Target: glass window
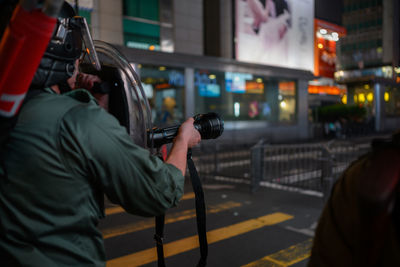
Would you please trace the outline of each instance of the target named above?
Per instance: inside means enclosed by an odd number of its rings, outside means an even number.
[[[141,49],[160,50],[160,41],[159,8],[159,4],[158,0],[124,0],[123,5],[123,14],[128,17],[124,17],[123,20],[124,42],[126,46]]]
[[[294,81],[279,81],[278,85],[279,91],[278,99],[279,105],[279,121],[281,122],[290,123],[296,121],[296,97],[297,99],[296,91],[297,93],[296,86],[296,82]]]
[[[354,86],[355,87],[351,89],[353,93],[353,97],[352,101],[349,101],[349,103],[353,103],[359,105],[357,106],[364,107],[366,110],[366,117],[369,118],[373,116],[375,112],[374,107],[374,102],[375,96],[372,84],[367,83],[365,84],[358,84]]]
[[[296,119],[296,81],[285,81],[270,79],[263,77],[246,73],[223,72],[204,70],[195,70],[195,113],[201,113],[214,112],[218,113],[226,120],[232,121],[239,120],[263,120],[271,122],[294,122]]]
[[[152,111],[152,121],[155,126],[160,127],[170,126],[179,124],[184,121],[184,70],[177,68],[171,68],[164,66],[141,65],[139,64],[136,69],[138,70],[144,90],[148,98]]]
[[[123,18],[124,39],[125,45],[129,47],[137,48],[142,49],[159,50],[160,36],[160,26],[136,21],[133,21],[129,19]],[[152,46],[155,48],[151,49],[151,47]]]
[[[126,16],[134,17],[152,20],[157,21],[159,21],[159,4],[158,0],[124,0],[123,5],[123,14]]]
[[[385,112],[387,116],[400,116],[400,89],[391,87],[390,88],[389,86],[385,88],[384,96],[385,106]]]

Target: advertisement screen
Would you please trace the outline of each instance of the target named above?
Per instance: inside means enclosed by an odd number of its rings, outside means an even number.
[[[205,97],[220,97],[221,93],[220,90],[220,86],[217,84],[204,84],[206,85],[201,85],[198,87],[199,93],[200,96]]]
[[[226,90],[227,92],[238,93],[245,93],[246,91],[246,82],[253,79],[253,75],[252,74],[240,73],[226,72],[225,75],[225,82]]]
[[[198,90],[199,96],[204,97],[213,97],[215,98],[220,96],[221,94],[220,89],[221,91],[220,86],[217,81],[217,76],[213,73],[207,70],[197,70],[194,77],[195,79],[195,86],[196,86]]]
[[[268,65],[314,71],[314,0],[235,0],[236,14],[236,59],[238,60]]]

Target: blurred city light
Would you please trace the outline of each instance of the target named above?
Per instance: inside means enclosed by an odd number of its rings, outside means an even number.
[[[385,92],[384,94],[384,98],[385,102],[387,102],[391,99],[390,98],[389,92]]]
[[[358,98],[359,102],[363,103],[364,101],[365,103],[365,94],[361,93],[358,95]]]
[[[371,92],[367,94],[367,100],[368,102],[372,102],[373,100],[373,93]]]
[[[239,117],[240,113],[240,103],[236,102],[234,104],[234,115],[235,117]]]
[[[341,100],[343,104],[347,104],[347,95],[346,94],[342,96]]]

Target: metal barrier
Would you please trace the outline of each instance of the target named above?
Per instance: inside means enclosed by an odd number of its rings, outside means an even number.
[[[316,144],[284,145],[257,145],[252,148],[252,154],[254,159],[252,162],[253,169],[251,186],[251,191],[256,191],[262,181],[267,181],[271,183],[284,185],[308,190],[312,190],[322,192],[324,196],[328,195],[335,181],[351,163],[359,157],[367,152],[370,146],[368,142],[359,144],[341,141]]]
[[[250,158],[252,145],[248,144],[237,145],[216,143],[212,145],[202,146],[193,149],[193,159],[200,175],[205,180],[225,177],[226,178],[242,179],[249,180],[250,176],[250,170],[251,162]]]
[[[324,196],[328,195],[334,182],[349,165],[349,164],[368,151],[370,147],[370,140],[366,140],[362,143],[351,142],[347,141],[335,141],[312,144],[274,145],[264,144],[262,140],[253,146],[248,145],[216,144],[210,146],[197,148],[193,153],[193,158],[200,174],[206,183],[209,179],[225,182],[242,183],[249,184],[251,192],[255,192],[261,185],[266,184],[282,185],[288,187],[321,192]]]

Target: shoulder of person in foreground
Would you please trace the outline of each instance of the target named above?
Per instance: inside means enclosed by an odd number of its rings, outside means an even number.
[[[366,266],[365,264],[373,264],[368,266],[378,266],[383,260],[388,259],[393,262],[400,264],[400,259],[393,254],[387,253],[394,250],[393,243],[398,250],[398,237],[392,235],[393,229],[399,227],[395,222],[396,212],[399,191],[400,165],[400,147],[390,142],[380,146],[373,145],[373,150],[353,163],[344,173],[334,186],[332,193],[323,211],[317,228],[309,266],[324,266],[330,262],[339,265],[347,262],[357,264],[356,266]]]

